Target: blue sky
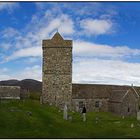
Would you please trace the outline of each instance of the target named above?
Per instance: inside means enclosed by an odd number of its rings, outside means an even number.
[[[17,79],[22,80],[20,79],[30,78],[42,81],[42,40],[52,37],[58,28],[61,35],[66,39],[73,39],[73,83],[82,83],[111,84],[130,85],[132,84],[140,86],[140,38],[139,40],[140,32],[140,2],[0,2],[0,74],[0,80]]]

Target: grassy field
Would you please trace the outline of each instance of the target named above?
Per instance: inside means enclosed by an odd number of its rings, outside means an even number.
[[[73,117],[72,121],[67,121],[63,120],[63,113],[58,110],[57,108],[53,107],[49,107],[46,105],[40,105],[38,101],[33,100],[30,100],[26,101],[1,101],[0,104],[0,138],[140,138],[140,122],[137,121],[135,117],[130,117],[124,118],[124,119],[118,116],[113,115],[109,113],[102,113],[104,112],[97,113],[93,112],[87,113],[87,122],[83,122],[82,123],[81,114],[77,113],[71,113],[69,114]],[[134,129],[130,127],[131,123],[135,124],[134,125]],[[96,117],[98,117],[98,123],[96,123]]]

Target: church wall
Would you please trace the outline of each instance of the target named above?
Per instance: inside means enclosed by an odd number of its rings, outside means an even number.
[[[105,112],[108,111],[108,100],[106,99],[72,99],[72,106],[74,111],[81,112],[83,106],[82,105],[82,104],[86,106],[87,112],[93,111],[97,112],[101,111]]]
[[[126,115],[136,115],[138,108],[138,100],[131,91],[128,95],[127,93],[127,95],[123,100],[121,106],[121,114]]]
[[[122,115],[121,113],[121,109],[122,105],[121,107],[121,102],[109,102],[108,105],[109,112],[111,112],[115,114]]]
[[[16,86],[0,86],[0,99],[20,99],[20,87]]]

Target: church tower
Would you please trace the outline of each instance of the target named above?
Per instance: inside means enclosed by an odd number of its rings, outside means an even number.
[[[69,105],[71,104],[72,86],[72,40],[64,40],[61,35],[57,32],[56,32],[52,39],[43,40],[43,45],[42,43],[43,51],[43,74],[42,81],[43,79],[42,96],[42,103],[46,103],[53,104],[61,108],[63,107],[65,103]]]

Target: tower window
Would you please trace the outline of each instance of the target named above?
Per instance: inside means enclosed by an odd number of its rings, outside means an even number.
[[[130,112],[130,108],[128,106],[128,112]]]
[[[95,101],[95,107],[98,108],[100,103],[99,101]]]

